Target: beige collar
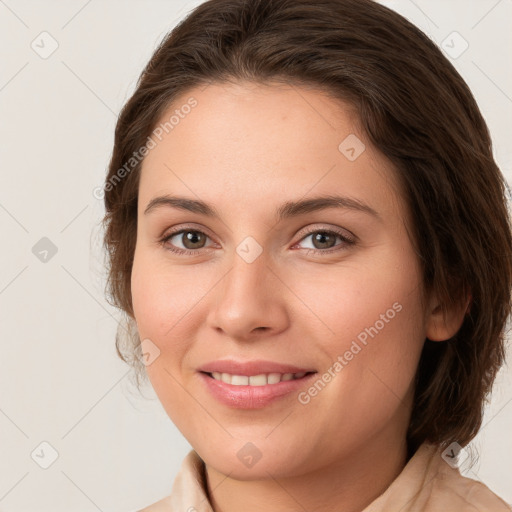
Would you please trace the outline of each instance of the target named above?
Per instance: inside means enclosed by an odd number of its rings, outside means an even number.
[[[441,452],[433,445],[423,444],[409,461],[400,474],[385,491],[361,512],[511,512],[512,508],[481,483],[462,476],[456,468],[452,468],[441,456]],[[187,455],[174,482],[171,495],[139,512],[213,512],[206,492],[205,467],[203,462],[195,451],[191,450]]]

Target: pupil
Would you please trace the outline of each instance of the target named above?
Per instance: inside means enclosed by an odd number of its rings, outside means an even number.
[[[185,247],[192,248],[190,249],[199,248],[195,246],[191,247],[188,246],[189,241],[193,245],[198,243],[197,239],[199,239],[199,244],[200,242],[201,236],[202,235],[197,232],[193,231],[189,231],[185,233],[185,241],[188,243],[184,243]]]
[[[319,248],[332,247],[332,242],[330,245],[329,242],[335,241],[335,237],[332,234],[324,232],[318,232],[314,237],[315,246],[320,245]],[[201,241],[204,243],[204,240],[201,240],[201,235],[200,233],[193,231],[189,231],[185,233],[185,239],[187,243],[183,244],[187,247],[189,243],[194,246],[188,248],[197,248],[196,246],[198,243],[201,247]]]
[[[319,232],[313,238],[315,243],[317,242],[321,243],[319,248],[325,248],[325,245],[321,245],[326,243],[326,242],[321,239],[323,239],[327,238],[327,239],[331,238],[331,242],[335,240],[335,237],[331,234],[324,232]],[[327,247],[329,248],[333,246],[332,243],[330,246],[328,242],[327,241]]]

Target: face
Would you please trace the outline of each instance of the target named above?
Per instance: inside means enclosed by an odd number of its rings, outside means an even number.
[[[208,466],[239,479],[300,475],[307,470],[335,465],[370,447],[404,443],[411,405],[412,385],[426,333],[426,318],[421,300],[421,270],[406,229],[409,222],[391,164],[373,148],[358,126],[357,118],[350,107],[311,88],[241,83],[194,88],[179,98],[162,118],[162,124],[178,109],[181,114],[143,161],[139,190],[137,239],[132,275],[133,308],[140,336],[149,352],[147,374],[166,412]]]

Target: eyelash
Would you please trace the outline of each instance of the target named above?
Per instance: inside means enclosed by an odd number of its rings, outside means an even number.
[[[338,236],[343,243],[336,245],[332,248],[324,250],[318,249],[307,249],[306,255],[312,254],[327,255],[344,250],[356,243],[355,239],[351,239],[340,232],[330,229],[317,229],[306,232],[296,245],[312,234],[321,233]],[[171,247],[168,245],[168,241],[176,235],[188,232],[201,233],[209,238],[207,234],[197,229],[185,227],[170,233],[158,241],[165,249],[177,254],[187,256],[196,256],[200,250],[204,248],[194,250]]]

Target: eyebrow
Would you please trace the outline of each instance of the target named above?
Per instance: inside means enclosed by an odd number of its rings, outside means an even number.
[[[324,195],[304,200],[294,201],[288,201],[284,203],[276,209],[275,214],[276,219],[280,221],[285,219],[302,215],[329,208],[337,208],[354,210],[368,214],[380,220],[382,219],[378,212],[368,205],[357,199],[347,197],[332,195]],[[148,204],[144,212],[145,215],[161,207],[169,207],[200,214],[212,218],[221,219],[218,211],[211,205],[203,201],[177,196],[165,195],[153,198]]]

